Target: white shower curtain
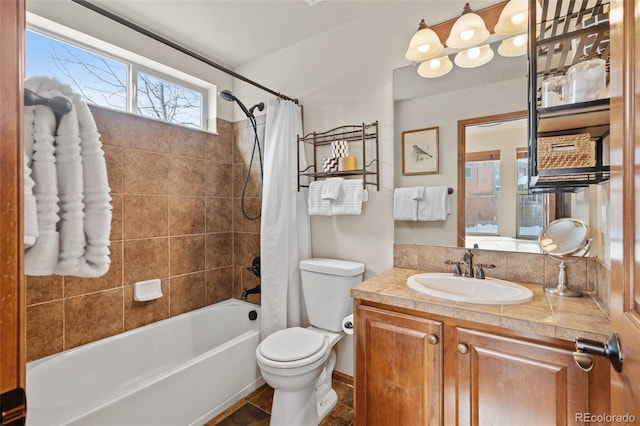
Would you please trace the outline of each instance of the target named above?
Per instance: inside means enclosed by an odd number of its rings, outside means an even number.
[[[310,239],[310,226],[306,199],[307,189],[303,188],[298,193],[297,182],[297,134],[302,135],[302,121],[300,107],[291,101],[279,100],[271,100],[268,105],[265,133],[264,150],[264,175],[262,199],[261,234],[261,271],[262,337],[284,328],[301,325],[303,320],[299,262],[310,257],[311,252]],[[302,151],[301,160],[306,165],[306,160]]]

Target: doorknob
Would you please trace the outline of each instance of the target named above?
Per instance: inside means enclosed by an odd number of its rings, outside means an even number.
[[[576,351],[573,354],[574,359],[579,368],[585,371],[590,371],[593,367],[594,362],[593,355],[603,356],[608,359],[616,372],[621,372],[623,359],[619,339],[617,334],[613,333],[605,343],[586,339],[577,338],[575,342]]]

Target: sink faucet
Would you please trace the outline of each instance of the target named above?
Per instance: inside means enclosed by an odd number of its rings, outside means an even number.
[[[474,276],[473,259],[473,255],[470,249],[466,249],[468,250],[463,254],[463,256],[460,262],[466,264],[465,268],[464,277],[471,278],[475,277]]]

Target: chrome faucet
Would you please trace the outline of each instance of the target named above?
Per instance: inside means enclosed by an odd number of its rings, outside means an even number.
[[[470,249],[466,249],[468,250],[463,254],[463,256],[460,262],[466,265],[465,268],[464,277],[471,278],[475,277],[474,276],[473,259],[473,255]]]

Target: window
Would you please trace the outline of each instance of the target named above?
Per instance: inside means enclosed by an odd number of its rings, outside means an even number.
[[[132,113],[180,125],[204,129],[206,121],[207,90],[169,76],[142,67],[134,63],[111,57],[101,52],[92,51],[28,29],[26,39],[26,78],[39,75],[49,76],[69,85],[84,98],[86,102]]]
[[[492,151],[475,152],[466,154],[466,175],[471,177],[466,179],[465,190],[465,219],[466,233],[480,235],[498,235],[498,221],[500,178],[500,150]]]

